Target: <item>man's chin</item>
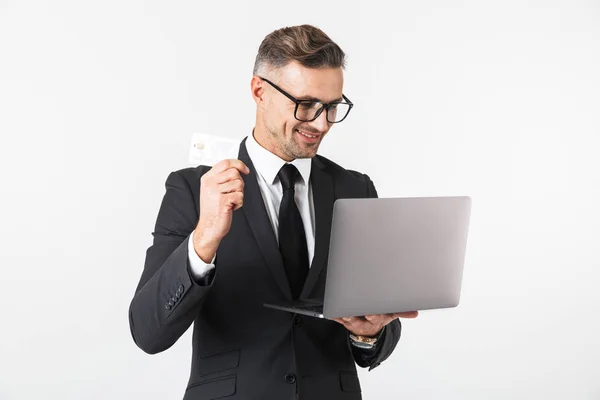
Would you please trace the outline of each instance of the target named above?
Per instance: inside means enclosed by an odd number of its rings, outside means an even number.
[[[314,157],[317,153],[319,147],[319,143],[315,143],[317,144],[306,146],[302,146],[300,147],[301,151],[300,152],[305,156],[302,158],[310,158]]]
[[[304,144],[295,142],[293,147],[295,151],[293,151],[295,158],[313,158],[317,153],[320,143],[320,142],[313,144]]]

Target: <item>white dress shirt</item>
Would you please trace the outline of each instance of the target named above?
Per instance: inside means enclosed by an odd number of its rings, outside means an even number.
[[[264,148],[250,135],[246,141],[247,152],[255,168],[258,184],[275,236],[278,242],[278,219],[279,209],[283,194],[282,186],[277,175],[286,162],[274,154]],[[291,162],[298,170],[302,178],[295,182],[295,200],[303,222],[308,249],[309,265],[312,264],[315,244],[315,225],[313,195],[310,179],[312,159],[296,159]],[[196,279],[200,279],[215,267],[215,257],[210,264],[203,262],[193,248],[193,231],[190,237],[188,247],[188,256],[192,275]]]

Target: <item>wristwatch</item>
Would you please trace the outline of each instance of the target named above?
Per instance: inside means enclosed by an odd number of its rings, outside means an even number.
[[[355,335],[351,333],[349,335],[351,341],[353,345],[359,348],[366,349],[373,349],[375,346],[377,342],[377,337],[371,337],[356,335]]]

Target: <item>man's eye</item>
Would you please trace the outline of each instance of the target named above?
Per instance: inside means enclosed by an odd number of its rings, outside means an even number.
[[[299,103],[299,108],[306,110],[308,110],[316,107],[318,103],[310,102],[301,102],[303,103]]]

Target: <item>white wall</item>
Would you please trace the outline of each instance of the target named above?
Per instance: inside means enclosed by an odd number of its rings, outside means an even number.
[[[474,201],[461,306],[452,310],[423,312],[417,320],[405,321],[402,340],[390,360],[371,373],[361,372],[364,399],[600,399],[599,291],[600,179],[600,5],[591,1],[555,1],[315,2],[220,2],[113,1],[109,2],[0,0],[0,220],[2,321],[0,331],[0,399],[177,399],[183,395],[190,367],[190,331],[169,351],[149,357],[135,346],[128,330],[127,309],[141,271],[168,172],[186,167],[190,135],[194,130],[239,138],[251,133],[255,109],[248,89],[254,58],[262,37],[281,26],[314,23],[336,40],[348,54],[345,93],[357,104],[350,118],[332,130],[320,152],[345,166],[370,174],[382,196],[471,195]]]

